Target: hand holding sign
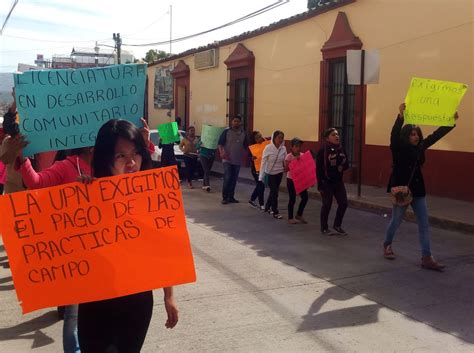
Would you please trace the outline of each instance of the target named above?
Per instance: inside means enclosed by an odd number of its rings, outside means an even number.
[[[310,151],[301,154],[300,159],[295,159],[289,164],[289,168],[291,172],[291,177],[295,186],[296,193],[298,194],[312,186],[316,185],[316,167],[315,162],[312,155]]]
[[[405,123],[410,124],[444,126],[454,126],[455,122],[455,114],[462,99],[467,90],[468,86],[461,83],[418,78],[414,77],[412,80],[405,100],[406,108],[404,113]]]

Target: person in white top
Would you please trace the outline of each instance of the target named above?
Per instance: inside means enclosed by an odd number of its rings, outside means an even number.
[[[260,182],[268,178],[267,183],[270,189],[270,193],[265,206],[265,211],[270,213],[270,208],[275,219],[282,219],[282,217],[279,213],[278,206],[278,193],[279,189],[285,169],[284,163],[287,152],[284,143],[284,133],[278,129],[272,135],[272,142],[266,146],[263,152],[259,178]]]

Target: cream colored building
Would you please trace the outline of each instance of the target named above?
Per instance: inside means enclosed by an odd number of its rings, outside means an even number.
[[[390,152],[388,147],[390,131],[400,103],[404,100],[412,76],[466,83],[470,88],[466,94],[459,109],[460,118],[455,129],[428,152],[424,173],[428,191],[434,194],[474,201],[474,55],[474,0],[439,1],[435,0],[400,1],[386,0],[338,0],[323,8],[312,10],[252,32],[247,33],[201,48],[189,51],[150,65],[148,69],[148,116],[152,126],[169,121],[179,114],[188,125],[194,125],[199,134],[202,124],[227,126],[230,117],[237,114],[243,115],[247,131],[258,130],[269,136],[274,129],[283,129],[287,140],[297,136],[306,141],[305,147],[317,149],[321,130],[334,125],[341,130],[346,148],[351,156],[353,166],[348,176],[353,181],[357,173],[360,138],[363,145],[362,162],[363,184],[386,186],[391,164]],[[380,53],[381,69],[379,84],[368,85],[361,91],[358,87],[346,85],[346,53],[347,49],[378,49]],[[434,130],[430,127],[423,127],[425,136]],[[360,119],[360,101],[363,101],[362,125]]]

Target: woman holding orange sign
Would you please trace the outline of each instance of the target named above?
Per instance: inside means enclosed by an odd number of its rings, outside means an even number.
[[[104,300],[79,304],[78,330],[80,347],[83,353],[124,352],[140,352],[147,333],[153,310],[153,295],[151,291]],[[138,172],[152,168],[150,155],[145,140],[137,127],[125,120],[111,120],[102,126],[97,135],[92,165],[94,177],[99,178]],[[174,301],[173,287],[164,288],[164,302],[168,318],[165,327],[174,328],[178,321],[178,311]],[[91,179],[84,176],[83,181],[87,183]]]

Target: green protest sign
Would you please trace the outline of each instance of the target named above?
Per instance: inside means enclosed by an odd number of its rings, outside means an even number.
[[[158,130],[162,145],[163,144],[169,144],[180,141],[179,136],[177,123],[175,122],[172,122],[168,123],[162,124],[158,126]]]
[[[209,149],[216,149],[217,147],[219,138],[225,128],[221,127],[217,127],[209,125],[203,125],[202,128],[201,136],[202,146]]]
[[[442,126],[454,126],[455,122],[454,116],[463,97],[469,87],[465,84],[454,82],[428,79],[413,77],[405,100],[406,108],[404,116],[406,124]]]

